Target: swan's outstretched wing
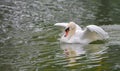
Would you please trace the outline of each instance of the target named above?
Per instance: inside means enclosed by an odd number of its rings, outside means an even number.
[[[69,23],[57,23],[55,24],[54,25],[54,26],[58,26],[62,27],[67,28]],[[79,25],[75,24],[76,25],[76,29],[79,30],[81,30],[81,27]]]
[[[109,37],[108,33],[103,30],[102,28],[95,25],[89,25],[89,27],[88,25],[84,31],[83,38],[87,38],[93,40],[93,41],[96,40],[101,40],[109,38]]]
[[[54,26],[58,26],[66,28],[68,23],[58,23],[54,24]]]

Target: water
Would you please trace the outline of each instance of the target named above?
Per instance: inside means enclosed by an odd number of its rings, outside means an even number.
[[[83,0],[76,0],[72,1],[66,0],[1,0],[0,3],[0,71],[120,71],[120,56],[119,58],[120,52],[119,54],[120,48],[120,28],[119,22],[120,24],[119,15],[120,11],[119,4],[120,6],[120,1],[118,0],[111,1],[109,0],[103,1],[105,0],[92,0],[94,1],[87,0],[81,1]],[[80,25],[81,27],[85,27],[87,25],[91,24],[95,24],[100,26],[106,31],[109,33],[110,37],[107,42],[103,43],[95,44],[81,45],[83,44],[60,44],[58,39],[59,37],[60,30],[52,25],[57,22],[68,22],[70,21],[74,21]]]

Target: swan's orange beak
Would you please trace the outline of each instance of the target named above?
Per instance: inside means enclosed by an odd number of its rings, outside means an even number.
[[[69,29],[69,27],[65,29],[65,37],[69,36],[68,35]]]
[[[70,31],[68,31],[66,32],[65,33],[65,37],[69,36],[68,35],[68,33]]]

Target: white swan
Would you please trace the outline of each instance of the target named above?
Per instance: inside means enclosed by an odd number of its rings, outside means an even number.
[[[60,26],[65,28],[65,29],[62,36],[61,35],[60,42],[71,43],[83,43],[87,44],[97,40],[104,40],[108,38],[109,38],[109,37],[108,33],[103,30],[102,28],[95,25],[88,25],[83,31],[81,27],[73,22],[69,22],[71,23],[56,23],[55,26]]]

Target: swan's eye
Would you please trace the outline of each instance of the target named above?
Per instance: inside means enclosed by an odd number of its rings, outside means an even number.
[[[69,27],[65,29],[65,33],[66,32],[70,30]]]

